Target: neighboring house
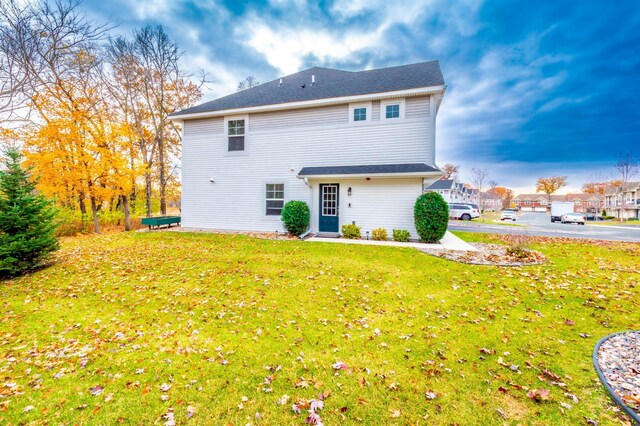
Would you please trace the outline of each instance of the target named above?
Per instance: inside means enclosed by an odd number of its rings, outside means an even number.
[[[580,213],[590,213],[599,214],[602,210],[604,206],[604,195],[598,194],[594,194],[577,193],[573,194],[566,194],[566,201],[572,201],[574,204],[574,211]]]
[[[477,189],[472,188],[465,184],[449,179],[442,179],[437,181],[436,181],[425,187],[424,192],[435,192],[441,195],[447,203],[463,203],[480,205]],[[494,197],[483,193],[483,210],[488,210],[492,211],[496,209]],[[501,200],[497,209],[501,209]]]
[[[540,212],[547,212],[549,205],[549,197],[545,194],[520,194],[513,198],[513,203],[515,203],[515,207],[521,211]],[[554,197],[556,197],[552,195],[552,202]]]
[[[311,206],[311,232],[339,233],[342,225],[354,223],[362,228],[363,234],[376,228],[407,229],[416,237],[413,214],[415,200],[423,191],[423,187],[441,177],[442,171],[435,166],[435,120],[446,88],[438,61],[415,64],[357,72],[315,67],[175,113],[171,118],[183,122],[182,175],[182,223],[183,227],[244,231],[284,231],[280,217],[283,205],[290,200],[303,200]]]
[[[435,192],[441,195],[447,203],[471,203],[470,194],[464,184],[451,179],[440,179],[425,187],[424,192]]]
[[[619,186],[611,187],[606,190],[605,195],[605,203],[604,207],[608,215],[614,216],[618,219],[640,219],[640,182],[627,182]]]
[[[551,194],[551,202],[557,201],[564,202],[570,201],[574,203],[574,212],[583,213],[600,213],[604,205],[605,196],[598,194],[589,194],[578,193],[562,195]],[[546,212],[550,209],[549,198],[546,194],[520,194],[514,198],[513,203],[522,211]]]
[[[482,207],[484,211],[501,211],[503,202],[502,197],[501,197],[493,191],[489,190],[482,193]]]

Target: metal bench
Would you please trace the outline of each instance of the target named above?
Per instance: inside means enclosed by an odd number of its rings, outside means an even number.
[[[159,216],[157,217],[146,217],[141,220],[142,225],[147,225],[151,231],[154,226],[158,228],[163,225],[168,225],[166,226],[170,228],[173,223],[179,225],[181,221],[181,216]]]

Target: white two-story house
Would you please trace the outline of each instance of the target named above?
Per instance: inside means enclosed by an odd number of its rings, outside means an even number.
[[[284,231],[280,217],[283,205],[289,200],[306,201],[311,209],[311,232],[339,234],[342,225],[356,223],[364,233],[379,228],[408,230],[416,238],[413,213],[415,199],[422,194],[423,189],[441,176],[442,172],[435,166],[436,118],[446,88],[438,61],[356,72],[315,67],[175,113],[172,119],[183,123],[182,172],[182,223],[183,227],[238,231]]]

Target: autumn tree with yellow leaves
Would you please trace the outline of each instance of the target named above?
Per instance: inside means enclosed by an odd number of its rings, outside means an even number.
[[[8,79],[6,70],[0,73],[0,112],[9,111],[0,120],[20,115],[31,124],[22,134],[27,164],[41,177],[37,190],[55,198],[59,205],[91,214],[95,231],[99,232],[99,214],[101,210],[118,208],[125,214],[125,229],[130,229],[130,203],[136,201],[139,186],[144,187],[146,215],[152,215],[152,198],[158,193],[161,213],[166,214],[168,193],[176,192],[170,185],[178,183],[172,171],[179,160],[180,129],[167,118],[172,112],[191,106],[202,97],[201,84],[192,83],[190,75],[180,68],[179,63],[182,53],[161,27],[147,27],[134,31],[129,38],[108,39],[109,26],[95,24],[77,9],[77,3],[61,1],[50,3],[45,0],[35,0],[19,3],[8,0],[0,0],[0,64],[10,64],[14,77]]]

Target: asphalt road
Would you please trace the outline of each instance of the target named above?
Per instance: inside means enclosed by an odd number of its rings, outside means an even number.
[[[499,225],[494,225],[462,221],[449,221],[449,230],[453,230],[507,234],[523,234],[537,236],[579,238],[600,240],[623,241],[640,242],[640,226],[633,227],[597,225],[584,225],[551,223],[549,213],[531,213],[527,212],[518,214],[517,224],[524,225],[520,227]]]

